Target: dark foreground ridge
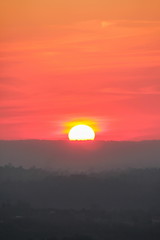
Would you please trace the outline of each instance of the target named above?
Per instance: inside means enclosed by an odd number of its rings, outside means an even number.
[[[18,240],[104,240],[140,240],[144,239],[151,240],[160,240],[160,169],[133,169],[122,171],[115,171],[99,173],[62,175],[58,173],[53,173],[34,168],[28,169],[8,165],[0,168],[0,239],[7,240],[15,239]]]
[[[160,213],[148,212],[138,210],[136,211],[107,211],[95,209],[70,210],[48,209],[34,209],[26,205],[20,203],[17,205],[3,205],[0,209],[0,238],[4,240],[16,239],[17,240],[88,240],[143,240],[141,239],[150,240],[160,240]]]

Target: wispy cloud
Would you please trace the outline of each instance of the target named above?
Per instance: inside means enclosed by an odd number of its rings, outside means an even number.
[[[105,88],[101,89],[101,93],[117,95],[160,95],[160,90],[155,88],[156,87],[150,86],[148,87],[140,88],[136,90],[127,89],[123,88]]]

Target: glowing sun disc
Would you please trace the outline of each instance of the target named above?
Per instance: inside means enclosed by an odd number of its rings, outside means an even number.
[[[77,125],[73,127],[72,127],[70,131],[69,132],[68,136],[69,140],[94,140],[95,136],[95,134],[92,128],[86,125]]]

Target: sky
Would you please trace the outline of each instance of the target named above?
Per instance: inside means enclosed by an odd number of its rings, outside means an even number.
[[[96,128],[96,139],[103,140],[137,140],[160,139],[160,46],[160,4],[159,0],[116,0],[110,1],[102,0],[15,0],[6,0],[0,2],[0,26],[1,30],[0,43],[0,139],[67,139],[66,128],[77,121],[91,122]]]

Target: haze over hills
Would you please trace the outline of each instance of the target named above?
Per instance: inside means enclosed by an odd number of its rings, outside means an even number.
[[[58,141],[30,140],[23,141],[0,141],[0,239],[8,240],[12,239],[21,240],[54,240],[114,240],[121,239],[125,240],[160,239],[160,141],[124,142],[80,142]]]
[[[39,140],[26,140],[10,141],[6,141],[0,140],[0,165],[12,164],[14,166],[21,166],[29,168],[34,166],[39,168],[57,171],[74,171],[78,172],[83,171],[103,171],[113,169],[137,168],[141,168],[160,167],[160,141],[155,141],[127,142],[113,142],[97,141],[77,142],[61,141]]]

